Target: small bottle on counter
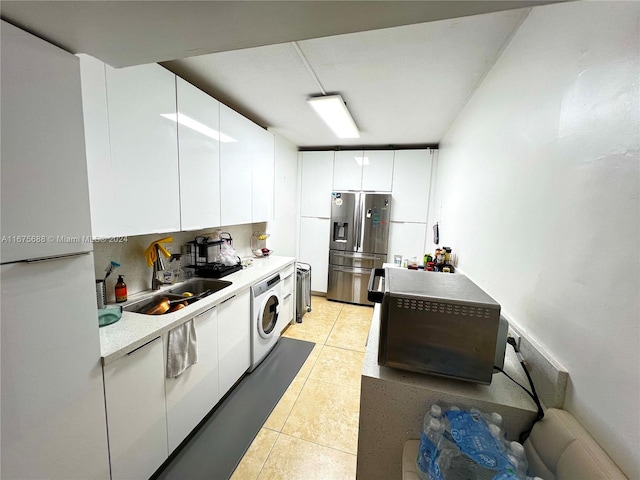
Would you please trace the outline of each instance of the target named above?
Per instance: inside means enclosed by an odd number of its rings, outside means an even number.
[[[123,275],[119,275],[117,282],[115,285],[115,294],[116,302],[121,303],[127,301],[128,297],[127,291],[127,287],[123,279]]]

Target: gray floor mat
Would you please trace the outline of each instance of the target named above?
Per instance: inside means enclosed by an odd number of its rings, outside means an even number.
[[[253,372],[245,376],[211,415],[182,447],[152,478],[156,479],[185,480],[223,480],[229,478],[263,424],[307,358],[315,343],[282,337],[268,356]]]

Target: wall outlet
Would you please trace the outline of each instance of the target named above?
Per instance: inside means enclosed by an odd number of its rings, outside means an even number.
[[[509,328],[508,332],[508,336],[514,337],[518,351],[520,350],[521,340],[521,335],[517,333],[511,328]]]

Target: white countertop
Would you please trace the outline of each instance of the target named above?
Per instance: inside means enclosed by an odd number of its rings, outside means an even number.
[[[231,285],[173,313],[161,315],[147,315],[124,311],[120,320],[115,323],[99,328],[102,362],[104,366],[110,363],[183,323],[189,319],[209,309],[278,271],[295,262],[295,257],[272,256],[253,259],[253,266],[223,277],[223,280],[233,282]],[[149,290],[131,295],[128,303],[147,296],[151,294],[156,295],[180,285],[168,285],[156,291]]]

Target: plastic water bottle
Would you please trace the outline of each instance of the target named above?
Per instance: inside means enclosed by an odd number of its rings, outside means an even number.
[[[437,404],[432,404],[429,411],[425,417],[423,427],[424,430],[427,425],[428,427],[427,417],[435,419],[442,421],[443,415],[442,408]]]
[[[432,418],[429,411],[425,417],[425,424],[428,418],[429,423],[423,427],[418,456],[416,461],[418,477],[422,480],[433,480],[439,478],[439,473],[434,472],[434,467],[436,464],[436,460],[440,452],[440,448],[442,443],[444,429],[444,425],[437,418]]]
[[[503,419],[501,415],[496,412],[493,412],[488,415],[487,416],[487,421],[498,426],[498,427],[502,428]]]
[[[520,478],[525,478],[528,467],[524,447],[519,443],[514,441],[509,443],[509,459],[514,462],[513,465],[515,467],[516,471]]]

